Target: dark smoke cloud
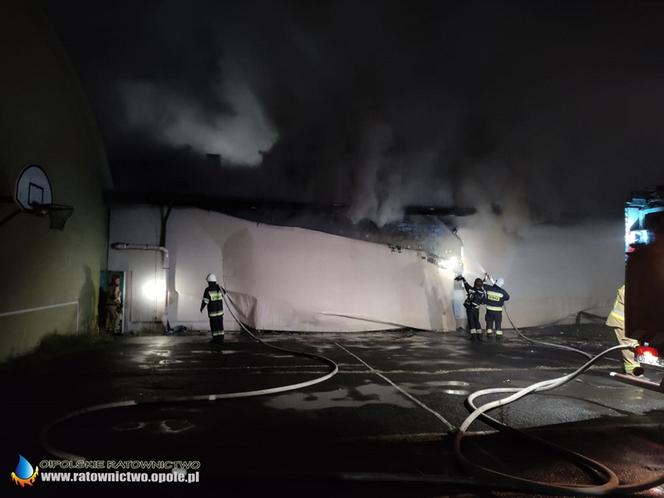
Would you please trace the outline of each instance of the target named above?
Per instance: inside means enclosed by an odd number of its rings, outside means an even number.
[[[359,1],[313,2],[182,2],[174,0],[100,3],[75,0],[47,0],[46,8],[68,49],[88,91],[105,136],[117,187],[122,190],[159,190],[348,204],[354,220],[368,217],[380,223],[399,217],[403,204],[471,204],[501,221],[508,230],[523,220],[561,222],[580,217],[620,218],[622,203],[631,189],[652,188],[662,179],[664,101],[661,97],[664,75],[660,60],[664,41],[662,5],[652,2],[417,2]],[[221,154],[222,170],[204,158],[206,153]]]

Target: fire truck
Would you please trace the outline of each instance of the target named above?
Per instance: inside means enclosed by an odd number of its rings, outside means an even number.
[[[625,324],[627,336],[638,341],[639,345],[635,350],[636,357],[643,364],[658,367],[664,367],[664,360],[658,352],[664,352],[664,185],[651,192],[635,192],[625,206],[625,256],[626,260],[625,295]],[[664,379],[659,383],[631,378],[627,380],[640,386],[664,392]]]

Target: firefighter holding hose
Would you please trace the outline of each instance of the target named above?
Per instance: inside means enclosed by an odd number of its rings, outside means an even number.
[[[486,313],[485,318],[487,330],[486,329],[487,337],[492,337],[495,330],[496,339],[500,339],[503,337],[502,326],[502,314],[504,302],[510,299],[509,294],[502,288],[504,281],[501,277],[494,282],[487,273],[484,278],[489,280],[490,284],[485,284],[484,288],[486,292],[486,298],[485,302],[486,308]]]
[[[486,296],[486,292],[484,289],[484,281],[477,277],[472,287],[461,274],[454,279],[458,281],[462,281],[466,291],[467,297],[464,303],[466,310],[468,321],[468,326],[471,340],[481,339],[482,333],[482,327],[479,318],[480,306],[484,303]]]
[[[200,308],[201,314],[206,306],[207,306],[209,320],[212,337],[212,342],[217,343],[223,343],[224,337],[223,317],[224,313],[223,306],[223,294],[225,294],[225,290],[217,284],[217,279],[215,275],[210,272],[206,278],[208,285],[204,292]]]

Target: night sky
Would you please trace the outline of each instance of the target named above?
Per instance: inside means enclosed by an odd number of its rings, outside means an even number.
[[[194,1],[86,2],[79,0],[45,0],[45,8],[78,71],[104,136],[117,192],[163,192],[346,204],[354,221],[365,217],[381,222],[399,217],[401,205],[415,204],[485,206],[505,216],[517,213],[535,222],[566,222],[578,218],[621,218],[623,202],[632,190],[651,189],[664,182],[664,6],[655,2],[501,2],[351,1],[319,2]],[[221,162],[205,156],[219,153]]]

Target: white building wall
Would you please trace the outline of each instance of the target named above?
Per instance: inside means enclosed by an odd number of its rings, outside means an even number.
[[[470,280],[488,271],[494,278],[503,277],[505,281],[504,287],[512,298],[507,304],[510,316],[518,327],[548,324],[566,317],[572,317],[583,309],[602,316],[607,315],[613,303],[617,289],[624,281],[624,226],[619,222],[596,222],[562,227],[550,226],[530,226],[526,224],[517,232],[510,233],[498,227],[483,226],[459,230],[466,247],[466,278]],[[508,329],[512,326],[503,318],[503,326]]]
[[[170,323],[205,330],[209,329],[207,318],[199,310],[207,272],[215,273],[238,307],[243,320],[258,329],[305,331],[358,331],[408,327],[431,330],[453,330],[456,324],[452,310],[453,274],[429,263],[416,251],[392,252],[389,247],[304,229],[264,225],[198,209],[174,208],[169,219],[166,245],[170,253],[170,282],[171,296],[168,313]],[[128,271],[127,328],[131,330],[147,326],[163,313],[163,272],[159,253],[109,250],[109,269]],[[160,217],[158,208],[145,206],[112,208],[109,241],[139,244],[158,244]],[[238,328],[227,311],[225,327],[230,330]]]

